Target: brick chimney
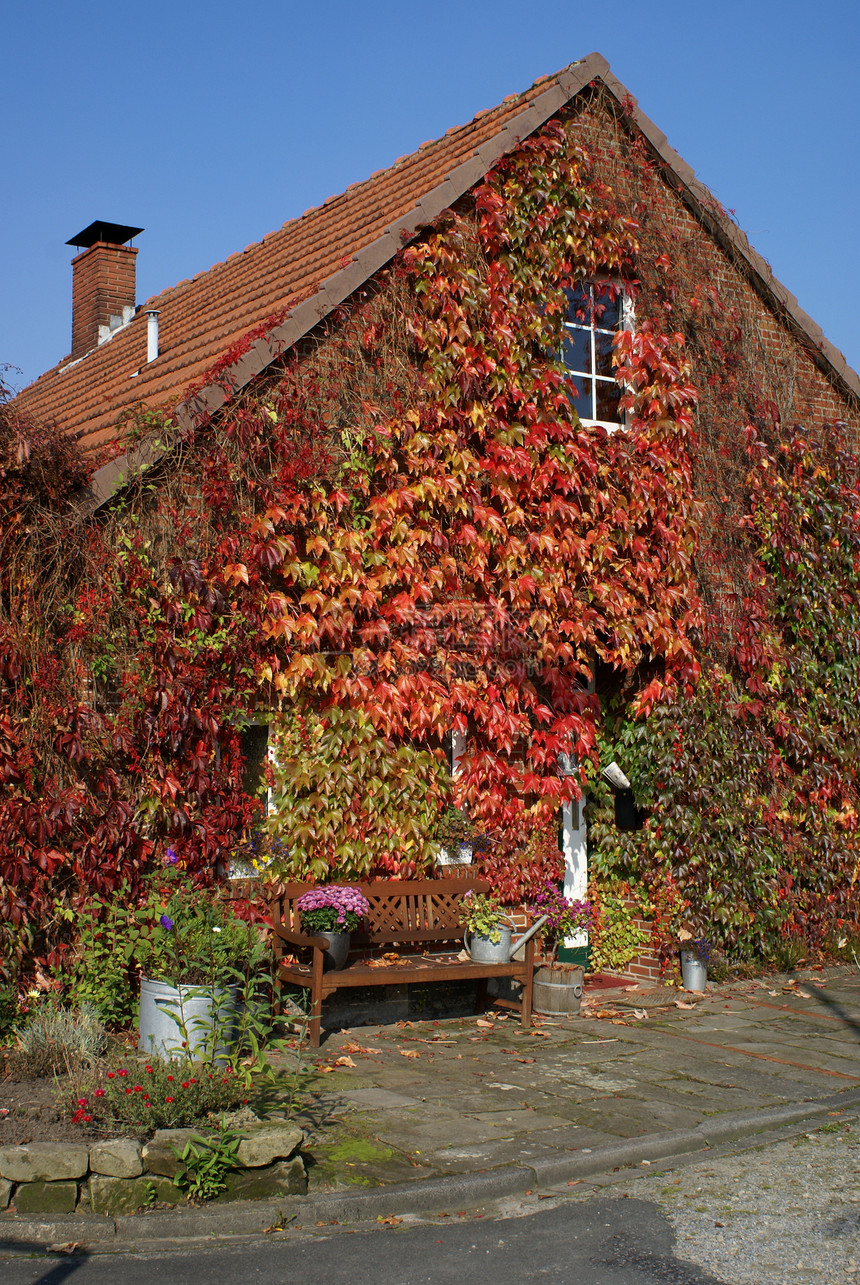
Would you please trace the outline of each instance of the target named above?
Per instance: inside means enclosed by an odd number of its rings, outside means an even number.
[[[65,243],[83,250],[73,260],[72,342],[71,357],[78,358],[108,338],[113,331],[128,322],[134,314],[135,300],[135,261],[138,250],[125,244],[144,229],[97,221]]]

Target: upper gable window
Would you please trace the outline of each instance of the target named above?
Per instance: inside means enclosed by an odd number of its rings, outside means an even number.
[[[606,282],[583,282],[567,292],[568,305],[564,326],[563,361],[569,373],[570,383],[575,394],[573,404],[582,422],[602,424],[609,432],[625,424],[625,416],[619,405],[623,390],[616,379],[612,361],[614,334],[620,329],[628,328],[633,323],[630,302],[617,284]]]

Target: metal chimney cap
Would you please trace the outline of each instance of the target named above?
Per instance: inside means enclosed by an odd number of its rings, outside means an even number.
[[[66,242],[67,245],[79,248],[88,248],[98,242],[105,242],[116,245],[123,245],[145,229],[128,226],[99,220],[94,222]]]

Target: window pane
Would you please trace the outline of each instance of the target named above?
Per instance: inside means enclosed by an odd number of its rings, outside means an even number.
[[[592,391],[593,380],[577,376],[571,376],[569,381],[572,395],[572,403],[580,418],[584,420],[589,420],[594,418]]]
[[[622,391],[618,384],[614,381],[596,380],[597,412],[596,418],[602,421],[617,423],[622,423],[623,417],[618,405]]]
[[[582,329],[569,329],[565,328],[564,334],[562,360],[568,369],[579,372],[591,373],[591,331]]]
[[[568,301],[567,321],[590,325],[592,321],[592,310],[590,287],[581,283],[574,288],[565,291]]]
[[[595,373],[614,378],[614,371],[611,360],[613,349],[613,336],[596,329],[595,337],[596,369]]]
[[[601,291],[599,286],[595,287],[594,320],[595,326],[608,330],[614,330],[620,328],[622,321],[622,302],[620,294],[613,299],[605,288]]]

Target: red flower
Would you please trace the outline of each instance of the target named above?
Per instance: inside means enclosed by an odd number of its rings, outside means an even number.
[[[144,1068],[147,1073],[152,1073],[153,1069],[151,1066],[148,1065]]]
[[[105,1091],[102,1089],[97,1089],[94,1096],[98,1098],[105,1096]]]
[[[172,1103],[174,1102],[174,1098],[169,1096],[165,1098],[165,1102],[168,1103]]]
[[[168,1075],[166,1078],[168,1082],[172,1082],[174,1078],[172,1075]]]
[[[106,1077],[111,1079],[116,1077],[114,1072],[108,1072]]]
[[[116,1073],[121,1077],[128,1076],[129,1072],[125,1069],[121,1069]]]
[[[185,1081],[186,1082],[182,1082],[181,1088],[186,1089],[190,1086],[190,1081]]]
[[[133,1091],[136,1092],[143,1092],[142,1086],[140,1085],[135,1085]]]
[[[133,1090],[129,1087],[125,1087],[125,1092],[127,1095],[131,1095],[132,1091]]]
[[[79,1098],[77,1101],[77,1105],[80,1107],[86,1107],[88,1104],[88,1100],[85,1098]]]

